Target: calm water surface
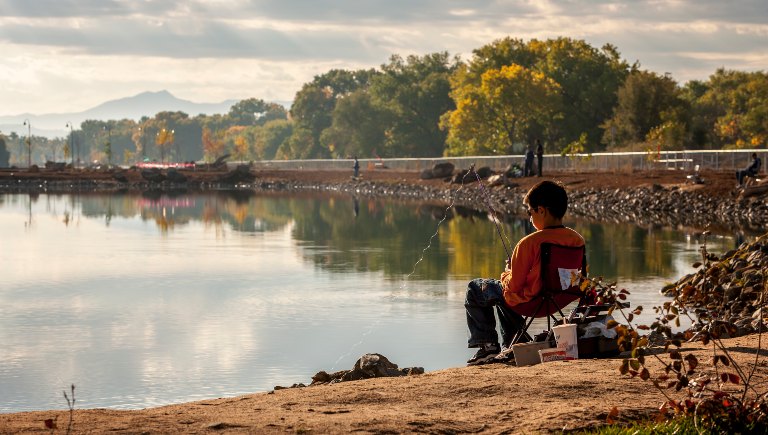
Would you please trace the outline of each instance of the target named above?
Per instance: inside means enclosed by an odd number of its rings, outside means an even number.
[[[315,372],[350,369],[362,353],[379,352],[402,367],[421,366],[428,370],[462,366],[472,352],[467,349],[463,294],[469,278],[500,275],[505,255],[492,221],[477,213],[455,213],[438,226],[444,207],[343,197],[289,197],[220,192],[196,195],[0,195],[0,344],[0,412],[67,408],[61,392],[75,383],[78,408],[105,407],[126,409],[257,392],[301,382],[308,383]],[[631,303],[648,307],[664,301],[657,291],[662,285],[692,271],[690,265],[699,257],[700,235],[674,230],[566,221],[586,237],[591,273],[615,280],[632,292]],[[523,219],[503,224],[512,244],[531,229]],[[722,252],[738,243],[731,237],[717,237],[709,239],[710,250]]]

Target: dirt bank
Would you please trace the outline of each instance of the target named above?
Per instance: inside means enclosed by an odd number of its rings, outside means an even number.
[[[619,359],[593,359],[555,362],[518,368],[501,364],[447,369],[414,376],[394,378],[381,378],[275,391],[231,398],[214,399],[134,411],[122,411],[99,409],[74,411],[74,433],[412,433],[534,433],[589,428],[604,424],[612,407],[619,408],[618,422],[651,416],[664,399],[647,381],[618,375]],[[0,433],[51,433],[45,426],[45,419],[56,419],[59,434],[65,432],[69,416],[63,397],[61,410],[0,414]],[[754,361],[758,335],[726,340],[737,360],[744,364]],[[699,344],[687,344],[683,354],[693,353],[701,361],[709,361],[712,350]],[[767,381],[764,355],[756,373],[758,383]]]

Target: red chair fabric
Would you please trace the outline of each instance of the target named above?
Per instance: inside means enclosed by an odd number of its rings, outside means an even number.
[[[554,315],[559,312],[561,320],[565,316],[561,310],[570,303],[580,299],[583,295],[579,287],[580,281],[579,276],[586,276],[586,263],[585,246],[573,247],[549,243],[541,243],[541,259],[542,287],[536,297],[530,301],[510,307],[510,309],[526,318],[525,328],[517,334],[513,343],[517,342],[519,338],[527,334],[527,330],[534,318],[548,317],[548,328],[552,329],[550,320],[559,321]]]

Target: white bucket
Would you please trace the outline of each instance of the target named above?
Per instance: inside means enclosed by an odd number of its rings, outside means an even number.
[[[577,324],[564,324],[552,328],[558,348],[563,348],[568,356],[574,359],[578,359],[577,328]]]

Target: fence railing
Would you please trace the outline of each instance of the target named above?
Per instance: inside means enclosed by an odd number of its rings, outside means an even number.
[[[733,170],[744,168],[751,163],[751,153],[757,153],[764,163],[768,154],[766,149],[740,150],[694,150],[680,151],[600,153],[564,155],[552,154],[543,155],[543,170],[572,171],[617,171],[658,169],[681,170],[692,170],[698,165],[700,169]],[[390,169],[409,171],[421,171],[442,162],[452,162],[457,168],[482,167],[487,166],[500,171],[511,165],[524,166],[524,155],[509,155],[507,156],[481,156],[430,158],[359,159],[361,170]],[[315,160],[268,160],[251,162],[255,168],[323,170],[352,170],[353,159],[317,159]],[[230,167],[248,162],[228,162]]]

